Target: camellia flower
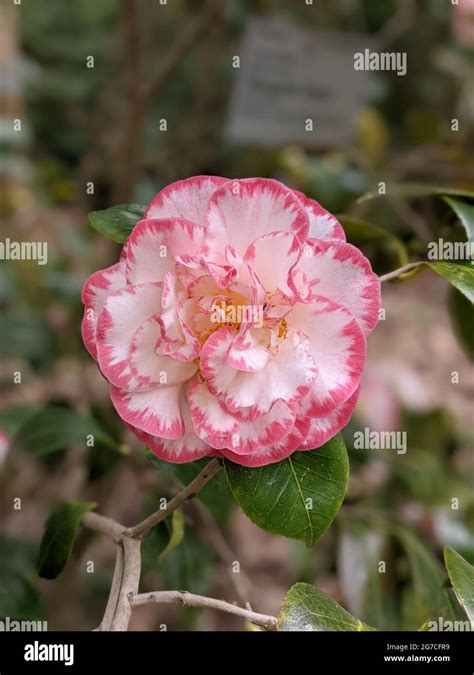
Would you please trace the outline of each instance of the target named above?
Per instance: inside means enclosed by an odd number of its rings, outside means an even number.
[[[237,180],[203,176],[170,184],[153,199],[127,240],[118,263],[89,277],[82,295],[85,306],[83,340],[110,385],[111,399],[118,413],[134,433],[157,456],[171,462],[189,462],[207,455],[222,456],[244,466],[259,466],[276,462],[295,452],[319,447],[347,424],[357,399],[366,356],[366,337],[377,323],[380,305],[380,283],[361,251],[345,242],[344,231],[336,219],[312,199],[274,180],[254,178]]]

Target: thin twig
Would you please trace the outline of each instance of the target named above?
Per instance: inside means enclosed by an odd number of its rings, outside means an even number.
[[[214,457],[204,468],[192,482],[168,502],[166,509],[158,510],[144,520],[127,531],[128,536],[132,537],[139,538],[181,506],[189,499],[193,498],[211,479],[221,468],[222,464],[220,459]]]
[[[93,512],[89,512],[83,515],[81,523],[83,526],[91,530],[99,532],[108,536],[115,541],[120,541],[123,535],[128,530],[125,526],[109,518]]]
[[[141,571],[141,541],[125,536],[122,541],[124,560],[122,580],[118,596],[116,609],[113,620],[111,630],[114,631],[124,631],[128,629],[132,608],[130,602],[130,598],[134,596],[138,591]]]
[[[108,631],[112,629],[113,622],[117,607],[117,605],[123,578],[124,560],[124,553],[122,544],[120,543],[117,549],[116,559],[112,583],[106,608],[99,630],[104,631]]]
[[[213,608],[239,616],[268,630],[276,630],[276,618],[254,612],[249,607],[245,608],[220,600],[197,595],[184,591],[162,591],[142,594],[138,594],[141,571],[141,539],[143,535],[194,496],[204,487],[221,468],[222,460],[214,457],[204,468],[192,482],[181,490],[168,504],[166,509],[159,510],[134,527],[128,529],[121,524],[111,519],[92,512],[86,513],[81,521],[83,526],[106,535],[118,543],[118,549],[112,584],[103,620],[98,630],[122,631],[128,629],[133,607],[153,602]],[[222,538],[217,546],[223,559],[230,560],[232,553]],[[238,596],[245,597],[241,588]]]
[[[410,271],[423,265],[424,264],[421,260],[420,262],[409,263],[391,272],[386,274],[379,277],[380,282],[384,282],[392,280],[397,278]]]
[[[212,608],[242,617],[252,623],[263,627],[269,630],[276,630],[277,620],[275,617],[254,612],[221,600],[193,594],[186,591],[159,591],[139,594],[133,596],[130,601],[133,607],[152,603],[167,604],[178,604],[188,606],[203,608]]]

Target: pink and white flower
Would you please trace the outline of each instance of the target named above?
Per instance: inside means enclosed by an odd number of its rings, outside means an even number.
[[[170,462],[189,462],[207,455],[222,456],[245,466],[259,466],[279,461],[294,452],[321,446],[347,424],[356,402],[366,357],[366,337],[377,323],[380,305],[380,283],[361,251],[346,242],[344,232],[337,220],[316,202],[274,180],[254,178],[238,180],[201,176],[170,184],[152,200],[126,242],[119,263],[94,274],[85,282],[82,297],[85,306],[83,340],[110,385],[111,399],[118,413],[138,438],[158,456]]]

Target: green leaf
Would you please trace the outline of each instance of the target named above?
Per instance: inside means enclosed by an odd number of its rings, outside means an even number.
[[[388,574],[379,573],[379,560],[387,560],[388,551],[386,534],[378,531],[372,527],[346,521],[338,537],[337,571],[343,599],[348,610],[365,622],[371,625],[376,626],[378,630],[396,630],[396,604],[391,583],[387,580]],[[354,579],[359,580],[355,584]]]
[[[263,529],[273,533],[304,541],[308,546],[312,546],[330,525],[339,510],[345,493],[348,477],[348,461],[346,449],[340,433],[323,446],[315,450],[296,453],[278,463],[256,468],[248,468],[226,461],[225,468],[232,492],[237,501],[250,520]]]
[[[49,517],[45,525],[45,529],[41,542],[37,562],[37,569],[39,576],[48,579],[55,579],[63,570],[68,560],[77,531],[83,516],[87,512],[95,509],[96,503],[81,503],[72,501],[59,503]]]
[[[474,266],[467,262],[459,262],[455,263],[447,262],[428,262],[427,265],[434,271],[442,277],[458,290],[472,303],[474,303]]]
[[[445,588],[445,577],[437,561],[427,547],[411,531],[395,525],[391,531],[406,551],[410,568],[412,584],[406,591],[403,605],[404,621],[403,629],[414,630],[432,617],[442,617],[448,620],[457,619],[455,608],[448,593]]]
[[[163,551],[159,554],[159,558],[162,559],[166,557],[182,542],[184,534],[184,517],[183,513],[179,508],[172,513],[171,522],[171,534],[168,543]]]
[[[0,358],[4,359],[21,356],[29,361],[36,367],[44,367],[55,357],[58,351],[58,342],[55,334],[44,320],[32,313],[26,314],[4,315],[0,324]]]
[[[468,190],[455,188],[444,186],[439,186],[428,184],[406,183],[388,183],[386,194],[381,194],[377,191],[371,191],[364,194],[357,200],[359,203],[388,196],[392,197],[411,198],[419,198],[435,196],[452,195],[458,197],[474,198],[474,192]]]
[[[93,437],[94,446],[102,444],[118,451],[119,446],[101,427],[93,418],[81,414],[71,409],[60,406],[48,405],[32,416],[28,418],[17,434],[15,441],[26,451],[38,457],[43,457],[75,444],[80,444],[85,447],[89,437]]]
[[[137,222],[143,218],[146,207],[138,204],[127,204],[123,205],[118,205],[104,210],[92,212],[88,215],[92,227],[98,232],[104,236],[118,243],[124,243],[132,231]]]
[[[440,262],[420,261],[415,268],[405,275],[401,275],[398,279],[408,279],[419,271],[428,267],[435,272],[463,294],[471,303],[474,303],[474,266],[467,262]]]
[[[448,297],[448,303],[451,319],[455,333],[461,346],[470,360],[474,360],[474,305],[469,301],[465,295],[461,293],[455,288],[451,288]]]
[[[470,242],[474,242],[474,205],[467,202],[449,197],[445,197],[444,200],[455,212],[463,226],[466,232],[467,240]]]
[[[219,471],[205,487],[198,492],[197,497],[209,510],[217,521],[222,524],[226,524],[231,509],[235,502],[230,491],[229,486],[223,471]],[[159,459],[149,449],[145,449],[145,455],[152,464],[161,471],[172,476],[177,480],[184,485],[188,484],[199,474],[209,461],[208,458],[181,464],[172,464]]]
[[[3,429],[12,439],[26,421],[39,411],[37,406],[23,406],[19,405],[8,408],[0,412],[0,429]]]
[[[142,543],[141,561],[143,573],[145,573],[151,569],[156,569],[161,554],[166,548],[171,536],[171,527],[169,523],[169,517],[152,528],[144,537]]]
[[[457,598],[469,619],[474,631],[474,567],[466,561],[463,557],[450,547],[446,546],[444,550],[444,556],[446,568],[454,591]]]
[[[45,604],[40,592],[34,585],[32,580],[35,574],[35,559],[38,547],[30,543],[6,534],[0,534],[0,618],[9,617],[16,620],[44,620],[46,615]]]
[[[408,256],[403,242],[391,232],[381,227],[354,217],[346,215],[338,215],[337,218],[343,227],[346,234],[347,241],[361,249],[371,262],[375,272],[379,275],[402,266],[408,262]]]
[[[277,630],[282,631],[371,631],[376,630],[365,624],[354,617],[323,592],[308,583],[298,583],[290,588],[282,603],[277,623]]]

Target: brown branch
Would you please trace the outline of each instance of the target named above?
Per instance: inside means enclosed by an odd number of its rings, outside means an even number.
[[[89,529],[106,535],[113,539],[114,541],[119,542],[124,534],[127,530],[127,528],[114,520],[93,512],[87,512],[82,519],[81,524]]]
[[[145,106],[148,107],[152,100],[167,83],[174,72],[182,62],[211,27],[214,21],[217,17],[222,4],[220,0],[209,0],[206,4],[202,13],[193,24],[189,24],[184,30],[175,43],[173,50],[169,53],[162,66],[148,85],[145,85],[143,101]]]
[[[122,24],[124,59],[127,73],[124,90],[128,101],[129,108],[124,127],[121,131],[122,145],[120,160],[117,199],[119,201],[128,202],[132,200],[134,187],[140,166],[143,131],[148,111],[155,97],[169,81],[174,72],[209,30],[222,7],[221,0],[209,0],[195,22],[188,25],[177,39],[172,49],[166,57],[161,67],[148,84],[141,84],[139,33],[138,18],[136,0],[122,0]]]
[[[418,262],[409,263],[391,272],[386,274],[379,277],[380,282],[384,282],[392,280],[398,278],[408,272],[422,266],[424,263],[422,261]]]
[[[180,591],[166,591],[155,594],[138,595],[141,572],[141,539],[143,535],[194,496],[204,487],[221,468],[222,460],[214,457],[204,468],[191,483],[182,489],[168,504],[166,510],[159,510],[135,526],[128,529],[121,524],[111,519],[92,512],[86,513],[81,521],[83,526],[106,535],[119,544],[111,588],[103,619],[98,630],[115,631],[127,630],[130,621],[133,605],[146,603],[145,597],[151,598],[150,602],[171,602],[170,598],[176,598],[172,601],[195,606],[204,606],[202,602],[207,602],[207,606],[234,613],[269,629],[274,629],[276,625],[275,617],[268,617],[220,600],[207,599]],[[226,551],[222,554],[227,558],[230,554]]]
[[[132,608],[129,600],[138,592],[141,573],[141,541],[125,536],[122,541],[124,561],[122,579],[118,595],[116,608],[111,628],[112,631],[122,631],[127,630],[130,620]]]
[[[112,629],[114,617],[116,612],[118,600],[123,579],[124,559],[124,553],[122,544],[120,543],[117,549],[116,559],[112,583],[106,608],[102,621],[98,630],[103,631],[108,631]]]
[[[123,74],[123,92],[128,105],[128,109],[123,127],[120,141],[121,145],[117,197],[118,201],[131,201],[141,151],[140,146],[144,122],[143,93],[141,84],[140,47],[137,0],[121,0],[121,21]]]
[[[138,19],[138,15],[137,0],[121,0],[121,28],[123,44],[123,69],[125,90],[131,95],[135,94],[136,87],[140,80],[141,57],[140,46],[140,35]]]
[[[209,481],[220,469],[222,465],[222,460],[215,458],[209,462],[193,481],[168,502],[166,509],[158,510],[144,520],[127,531],[128,536],[137,538],[141,538],[148,531],[168,516],[174,511],[179,508],[189,499],[193,498]]]
[[[139,606],[152,603],[167,604],[177,604],[194,607],[215,609],[239,616],[253,623],[272,631],[276,630],[277,620],[275,617],[254,612],[221,600],[193,594],[186,591],[158,591],[134,595],[130,601],[132,606]]]

